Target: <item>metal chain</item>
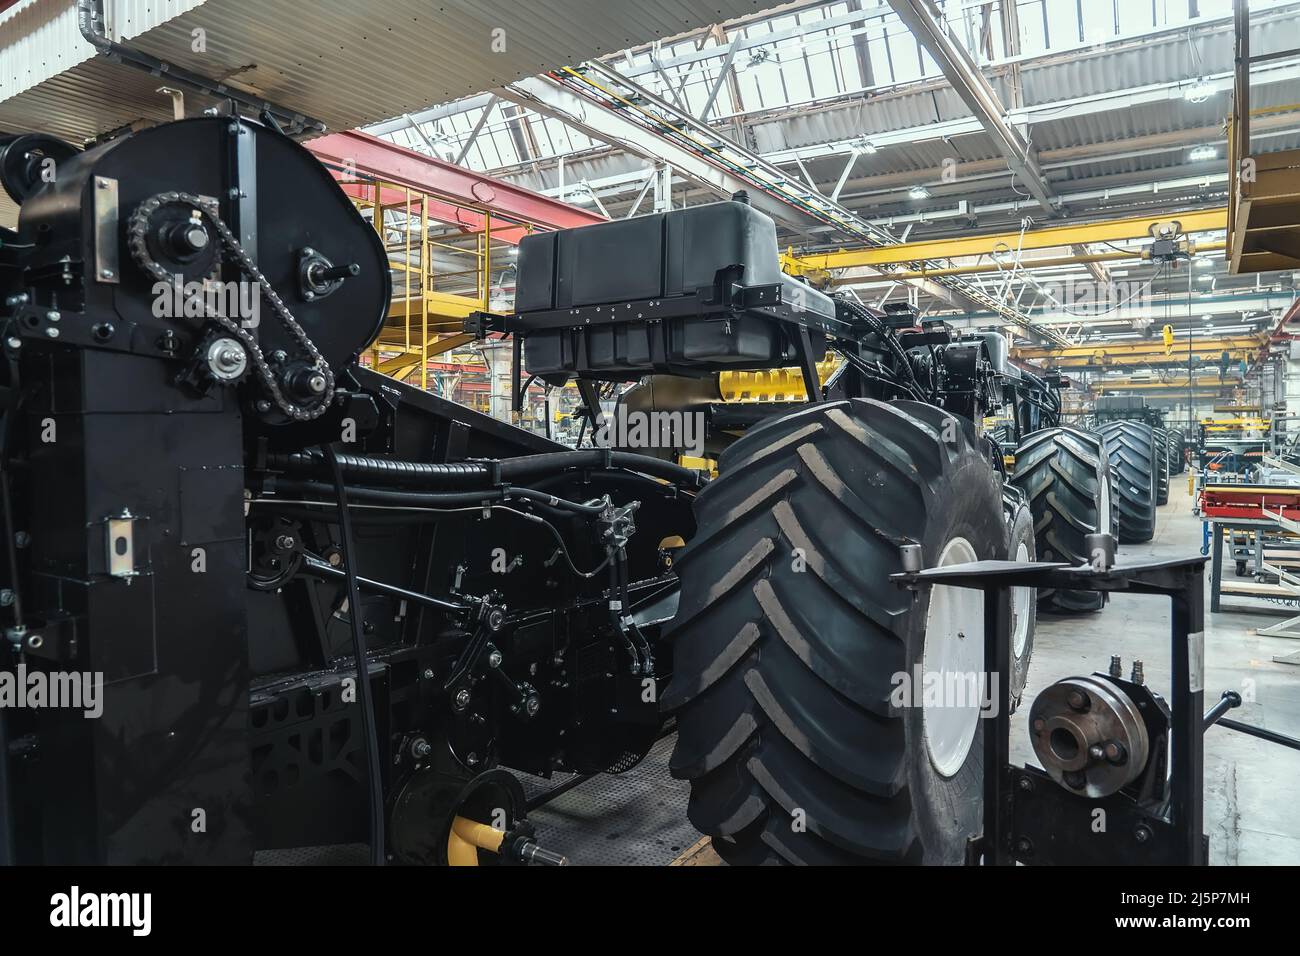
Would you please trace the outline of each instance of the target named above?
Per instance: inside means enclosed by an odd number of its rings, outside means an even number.
[[[173,203],[187,204],[197,210],[215,229],[222,244],[224,257],[234,261],[244,275],[254,280],[260,293],[270,304],[280,322],[298,343],[316,371],[323,376],[326,384],[318,402],[306,409],[287,399],[251,332],[234,319],[221,315],[204,315],[241,341],[250,356],[262,382],[280,410],[294,420],[309,421],[323,415],[333,397],[335,381],[331,368],[302,327],[218,214],[216,201],[183,192],[166,192],[157,194],[141,202],[128,222],[128,246],[134,259],[143,269],[157,280],[170,283],[174,277],[149,256],[146,239],[151,217],[162,206]]]

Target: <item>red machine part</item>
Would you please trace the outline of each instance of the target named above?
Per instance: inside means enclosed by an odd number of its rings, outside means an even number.
[[[1280,515],[1293,520],[1300,520],[1300,487],[1294,487],[1240,484],[1227,485],[1205,485],[1201,491],[1200,510],[1203,517],[1213,519],[1266,519]]]

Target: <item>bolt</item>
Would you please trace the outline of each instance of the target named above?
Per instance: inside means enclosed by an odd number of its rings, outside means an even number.
[[[525,711],[529,717],[534,717],[540,711],[540,699],[536,696],[529,696],[525,703]]]
[[[1086,784],[1086,777],[1081,773],[1077,771],[1071,771],[1064,774],[1063,778],[1066,785],[1072,789],[1079,790],[1083,789]]]
[[[43,646],[43,638],[40,634],[32,633],[27,637],[26,644],[30,649],[35,650]]]
[[[1085,711],[1088,707],[1090,703],[1089,699],[1086,694],[1077,690],[1072,690],[1067,697],[1067,702],[1071,709],[1078,711]]]
[[[46,328],[46,333],[47,337],[53,338],[57,338],[60,334],[60,330],[55,327],[51,326]]]
[[[424,679],[434,679],[435,673],[432,668],[426,668],[423,673]]]
[[[14,536],[15,543],[18,548],[26,548],[31,542],[30,534],[24,531],[19,531]]]
[[[477,766],[480,761],[478,755],[474,753],[470,753],[466,759],[466,764],[471,767]]]
[[[419,737],[414,740],[411,745],[411,753],[417,759],[422,759],[430,755],[433,749],[431,744],[424,737]]]
[[[22,340],[17,337],[10,337],[5,341],[9,348],[14,349],[20,349],[22,345]]]
[[[287,354],[282,350],[276,350],[272,352],[270,357],[272,362],[278,363],[282,363],[287,359]]]
[[[100,274],[103,279],[110,279],[114,278],[114,271],[110,269],[103,269]]]
[[[1114,678],[1122,678],[1122,666],[1121,657],[1117,655],[1110,656],[1109,675]]]
[[[1117,741],[1107,741],[1103,748],[1103,752],[1106,759],[1113,764],[1120,764],[1126,762],[1127,758],[1127,752],[1125,747]]]
[[[1015,844],[1015,849],[1018,854],[1022,856],[1032,855],[1033,850],[1033,846],[1031,841],[1025,837],[1020,837]]]
[[[15,598],[14,591],[6,588],[7,589],[0,589],[0,606],[8,607],[12,605]]]
[[[5,305],[12,307],[20,306],[26,304],[28,301],[28,297],[26,293],[20,293],[8,297],[5,301]]]
[[[489,628],[493,631],[499,631],[502,627],[504,623],[504,613],[500,608],[495,608],[489,613],[487,621]]]
[[[56,310],[51,310],[46,313],[46,319],[51,322],[58,322],[61,318],[61,313]]]
[[[272,407],[271,402],[265,399],[257,400],[255,408],[262,413],[266,413],[270,411]]]
[[[276,538],[275,543],[277,547],[282,550],[292,550],[296,544],[296,540],[292,535],[286,534],[282,534]]]
[[[239,124],[236,122],[232,122],[227,126],[228,132],[232,135],[237,135],[239,131]]]
[[[1089,748],[1088,753],[1089,757],[1094,760],[1098,760],[1102,759],[1104,755],[1104,751],[1101,745],[1094,744]]]
[[[463,688],[455,694],[454,702],[455,710],[463,710],[469,705],[471,698],[471,693],[467,688]]]
[[[1140,686],[1144,684],[1144,671],[1143,662],[1139,660],[1135,660],[1132,665],[1131,676],[1130,678],[1131,682]]]
[[[1139,843],[1146,843],[1152,837],[1152,832],[1146,824],[1140,824],[1135,828],[1134,835],[1135,840]]]
[[[1023,792],[1027,793],[1032,792],[1034,788],[1033,783],[1029,777],[1022,777],[1018,782],[1018,788]]]
[[[1032,726],[1035,733],[1041,733],[1045,730],[1046,724],[1045,720],[1041,718],[1036,718],[1033,722]]]
[[[489,667],[493,669],[499,668],[503,659],[502,654],[497,650],[493,650],[489,655],[487,661]]]
[[[324,392],[327,386],[326,378],[318,373],[310,376],[307,383],[310,391],[316,394],[320,394]]]
[[[314,292],[310,291],[306,291],[303,296],[306,301],[313,301],[316,297]]]

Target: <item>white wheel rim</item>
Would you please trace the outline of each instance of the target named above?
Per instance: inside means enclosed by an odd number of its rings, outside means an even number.
[[[924,735],[930,760],[938,773],[945,777],[953,777],[966,762],[979,720],[984,648],[983,593],[979,590],[940,585],[933,587],[927,615],[922,664],[924,685],[921,689]],[[976,551],[966,539],[955,536],[943,548],[937,563],[939,567],[977,561]],[[931,682],[937,682],[937,692],[931,689]]]
[[[1031,613],[1032,589],[1027,587],[1014,587],[1011,593],[1012,641],[1015,661],[1022,658],[1027,644]],[[1017,548],[1015,559],[1018,563],[1030,561],[1028,546],[1022,541]]]
[[[1107,534],[1112,533],[1111,516],[1110,483],[1109,477],[1105,476],[1099,483],[1099,498],[1098,533]]]

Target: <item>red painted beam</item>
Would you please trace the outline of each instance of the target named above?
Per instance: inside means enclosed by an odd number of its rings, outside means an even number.
[[[492,211],[492,230],[507,241],[518,241],[520,222],[548,229],[561,229],[607,221],[601,215],[417,152],[360,131],[347,131],[318,137],[304,144],[339,178],[348,178],[343,169],[355,170],[358,174]],[[430,202],[430,218],[457,223],[468,232],[482,231],[485,216],[445,203],[435,212],[435,202]],[[382,201],[405,206],[405,191],[389,189],[381,192]]]

